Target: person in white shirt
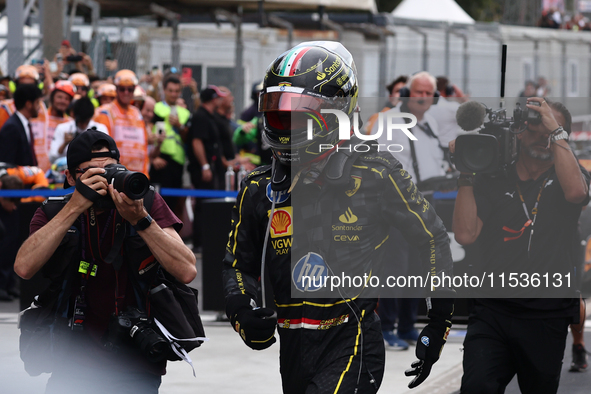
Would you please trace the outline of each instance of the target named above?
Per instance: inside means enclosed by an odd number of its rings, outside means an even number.
[[[371,134],[377,134],[378,128],[382,126],[382,132],[376,142],[384,146],[399,145],[396,150],[403,149],[398,152],[392,154],[403,166],[416,184],[427,179],[445,175],[445,169],[447,165],[444,158],[444,153],[439,140],[438,125],[435,119],[426,113],[432,105],[436,90],[436,79],[427,72],[420,72],[411,76],[406,87],[400,90],[400,100],[394,108],[381,113],[382,117],[373,126]],[[381,320],[382,333],[386,342],[386,348],[390,350],[407,350],[410,343],[416,343],[420,334],[414,326],[417,318],[419,299],[406,297],[401,293],[402,298],[381,298],[379,303],[378,310]],[[400,231],[396,229],[389,229],[388,240],[384,246],[387,253],[391,252],[401,275],[414,275],[420,261],[418,251],[408,244]],[[413,114],[417,120],[416,126],[408,129],[417,139],[411,141],[405,133],[397,128],[393,130],[389,140],[386,130],[387,115],[400,112]],[[402,123],[400,118],[393,123]]]
[[[439,138],[438,125],[435,118],[426,113],[432,105],[436,89],[436,79],[427,72],[419,72],[411,77],[408,84],[407,99],[402,98],[400,103],[390,110],[385,112],[381,122],[375,122],[371,134],[376,134],[380,126],[383,131],[376,142],[387,146],[395,144],[402,146],[402,151],[391,154],[403,165],[405,170],[409,172],[416,184],[430,178],[444,175],[447,164],[444,158],[444,151]],[[386,127],[385,123],[388,115],[396,112],[411,113],[417,118],[417,125],[408,130],[418,139],[412,142],[402,130],[393,130],[391,139],[387,139]]]
[[[436,105],[432,105],[426,113],[435,118],[439,128],[439,139],[442,147],[447,148],[450,142],[464,131],[458,125],[456,119],[456,113],[461,103],[468,100],[460,88],[455,85],[450,84],[448,79],[442,75],[437,78],[437,86],[440,96]]]
[[[52,163],[59,158],[66,156],[68,145],[76,135],[94,127],[100,131],[108,134],[107,128],[102,124],[91,120],[94,115],[94,106],[89,98],[85,97],[77,100],[73,105],[73,109],[74,119],[60,124],[56,127],[54,136],[50,147],[49,158]]]

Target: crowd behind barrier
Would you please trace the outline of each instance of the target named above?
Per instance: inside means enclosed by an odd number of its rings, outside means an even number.
[[[15,75],[0,80],[5,88],[0,90],[4,98],[0,103],[0,160],[16,166],[41,168],[53,185],[62,185],[76,170],[81,175],[89,168],[69,168],[65,159],[69,144],[92,127],[112,137],[121,153],[120,161],[128,170],[142,173],[149,177],[172,212],[180,217],[186,214],[185,198],[194,198],[192,243],[194,253],[203,250],[203,258],[221,262],[225,242],[213,242],[204,221],[214,212],[204,199],[236,199],[241,182],[256,166],[271,163],[271,150],[262,137],[264,122],[258,105],[262,82],[253,83],[251,94],[252,104],[240,114],[234,114],[234,96],[228,87],[210,85],[200,88],[189,72],[172,68],[165,70],[155,69],[139,78],[133,70],[119,69],[116,61],[107,58],[105,65],[109,75],[104,78],[99,77],[89,56],[74,50],[65,39],[52,62],[46,60],[19,67]],[[382,112],[410,112],[419,119],[412,133],[421,136],[416,144],[411,143],[397,159],[403,162],[421,189],[421,182],[448,174],[454,179],[459,175],[450,160],[448,144],[462,132],[454,119],[458,106],[469,99],[459,87],[450,83],[446,77],[435,78],[424,71],[408,77],[398,78],[386,87],[389,97]],[[392,316],[389,327],[382,324],[382,333],[389,349],[404,350],[417,342],[419,334],[414,327],[417,318],[418,302],[388,304],[385,299],[379,312],[383,318]],[[70,193],[75,189],[25,188],[21,186],[0,189],[0,199],[11,201],[10,209],[17,213],[17,198],[56,197]],[[549,92],[546,81],[541,77],[536,83],[527,81],[522,97],[545,97]],[[428,199],[449,202],[458,196],[458,190],[430,190]],[[585,345],[579,339],[577,353],[573,350],[573,369],[586,369],[586,359],[580,358]],[[19,294],[14,288],[1,289],[0,298],[8,300]],[[404,261],[410,268],[416,259],[410,247]],[[370,123],[374,127],[366,127],[365,132],[370,135],[380,124]],[[407,315],[406,330],[401,330],[403,314]],[[430,99],[439,96],[439,104],[431,106]],[[580,30],[588,29],[588,24],[576,22]],[[212,277],[219,274],[218,266],[209,271]],[[400,100],[411,97],[424,99],[416,102]],[[184,178],[189,178],[193,189],[183,188],[187,182]],[[218,234],[227,234],[227,229],[221,224]],[[221,246],[215,250],[211,250],[213,244]],[[409,144],[404,138],[399,144]],[[449,221],[453,214],[447,211]]]

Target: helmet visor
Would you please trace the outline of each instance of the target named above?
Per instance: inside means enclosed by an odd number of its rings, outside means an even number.
[[[301,112],[318,111],[322,108],[327,108],[331,107],[324,98],[314,97],[308,95],[290,92],[268,92],[260,95],[259,104],[259,112],[276,111],[297,111]]]

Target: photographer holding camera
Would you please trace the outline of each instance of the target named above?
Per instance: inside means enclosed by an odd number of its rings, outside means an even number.
[[[25,369],[33,375],[45,372],[53,373],[47,384],[46,393],[86,392],[157,393],[166,364],[166,360],[158,356],[163,350],[162,338],[150,328],[146,310],[147,296],[157,277],[164,270],[182,283],[189,283],[196,275],[194,254],[183,244],[178,232],[183,224],[170,210],[159,195],[148,189],[147,179],[143,174],[130,172],[118,163],[120,155],[114,140],[106,134],[95,130],[88,130],[74,138],[68,149],[67,186],[75,186],[75,192],[62,198],[51,198],[36,212],[31,223],[31,235],[20,249],[15,262],[15,273],[28,280],[39,270],[53,281],[49,289],[37,297],[36,304],[55,312],[55,322],[52,331],[52,357],[43,370],[32,373],[25,361]],[[21,335],[21,357],[23,361],[23,344]]]
[[[479,241],[480,246],[482,270],[488,273],[532,272],[551,273],[571,271],[575,263],[571,250],[581,209],[590,201],[588,196],[590,175],[579,164],[567,142],[570,131],[571,115],[564,105],[539,98],[528,98],[527,109],[540,115],[537,120],[530,117],[517,137],[519,144],[517,160],[495,177],[463,172],[458,181],[458,190],[453,219],[453,230],[457,241],[464,246]],[[464,345],[463,373],[461,393],[501,393],[517,373],[521,393],[557,393],[569,323],[579,320],[579,298],[533,298],[478,298],[471,313]],[[452,141],[449,149],[459,151],[459,145]]]

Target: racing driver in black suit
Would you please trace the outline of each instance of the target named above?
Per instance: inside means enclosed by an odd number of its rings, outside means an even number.
[[[376,284],[374,274],[384,260],[382,244],[386,241],[389,226],[396,226],[419,250],[426,275],[452,275],[452,261],[446,229],[430,204],[425,200],[401,165],[387,152],[380,152],[356,138],[339,139],[337,115],[328,114],[322,110],[339,110],[352,122],[357,109],[358,87],[356,70],[351,54],[338,42],[307,42],[297,46],[279,56],[267,70],[259,104],[264,124],[263,137],[274,153],[273,165],[256,168],[243,181],[232,215],[232,227],[224,261],[223,276],[227,315],[245,343],[253,349],[265,349],[276,341],[274,334],[277,326],[280,339],[280,367],[284,393],[376,393],[381,383],[384,371],[385,353],[379,319],[374,312],[377,300],[368,283]],[[420,335],[416,351],[418,359],[405,374],[415,377],[408,386],[415,387],[424,381],[440,354],[450,328],[453,306],[450,291],[428,289],[427,302],[429,322]],[[264,274],[269,276],[275,300],[274,309],[265,307]],[[359,277],[357,282],[331,287],[330,277]],[[258,296],[262,283],[263,297]]]

